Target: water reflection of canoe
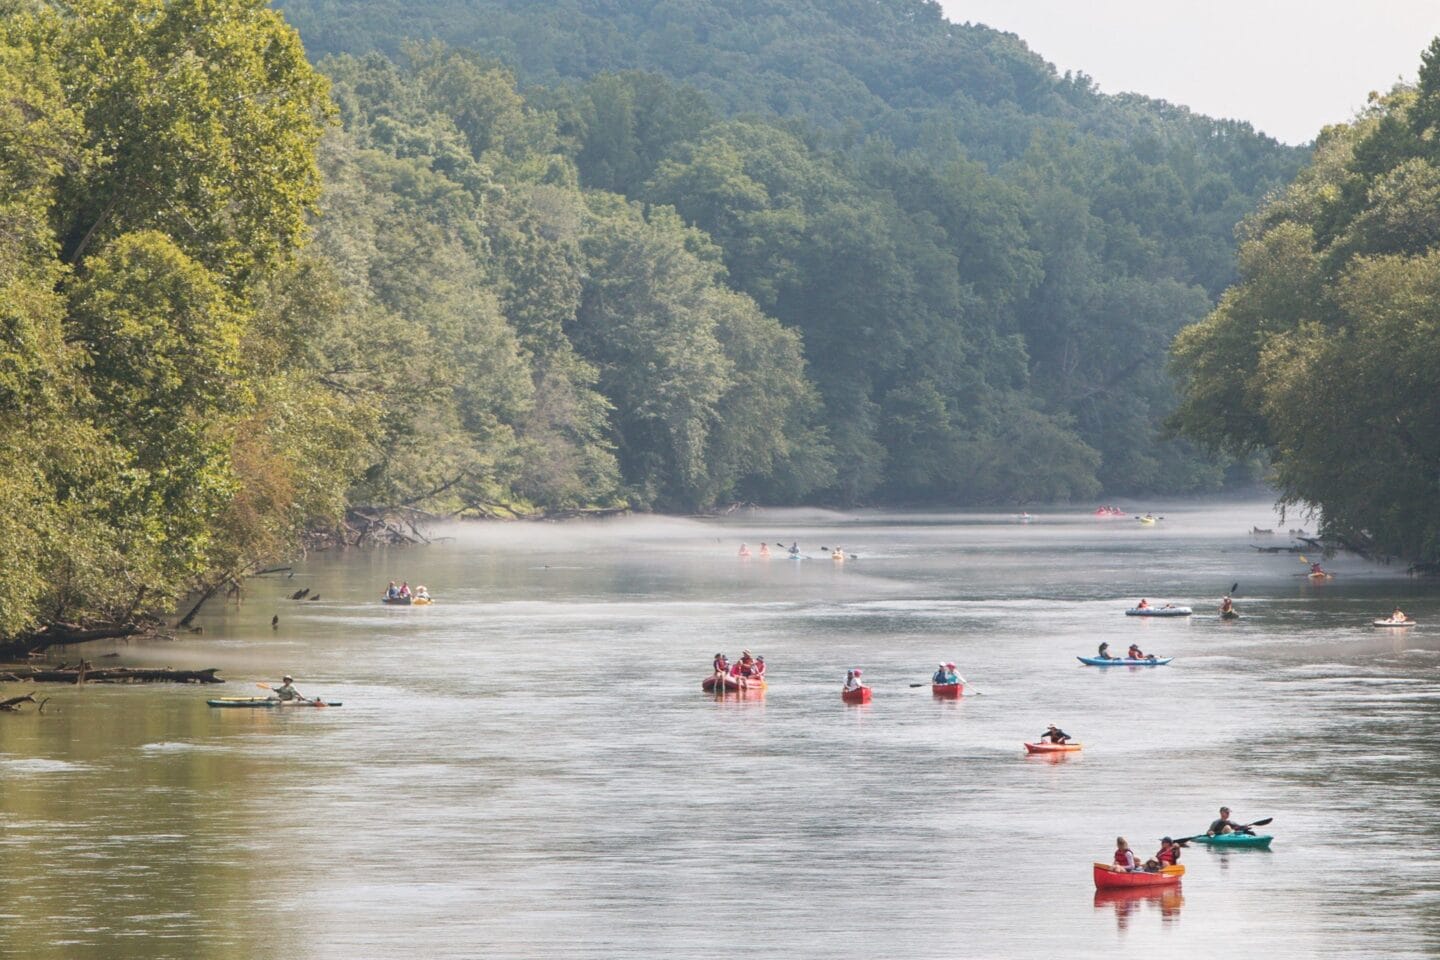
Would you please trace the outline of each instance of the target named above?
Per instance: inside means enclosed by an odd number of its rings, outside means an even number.
[[[963,697],[964,683],[958,683],[937,684],[932,682],[932,696],[943,698],[957,699]]]
[[[220,698],[207,700],[207,704],[212,707],[231,708],[277,708],[300,707],[338,707],[343,705],[339,702],[327,702],[315,700],[281,700],[277,698]]]
[[[866,704],[871,702],[872,696],[870,687],[863,686],[852,690],[848,690],[842,689],[842,700],[848,704]]]
[[[1097,889],[1127,889],[1164,886],[1179,883],[1186,868],[1182,865],[1167,866],[1156,872],[1119,870],[1107,863],[1093,862],[1094,883]]]
[[[723,680],[722,692],[753,693],[763,692],[767,685],[763,678],[745,678],[725,676]],[[702,680],[702,690],[706,692],[716,692],[716,677],[712,675]]]
[[[1060,744],[1045,742],[1033,743],[1027,742],[1023,745],[1029,754],[1056,754],[1080,751],[1083,745],[1079,742],[1059,743]]]

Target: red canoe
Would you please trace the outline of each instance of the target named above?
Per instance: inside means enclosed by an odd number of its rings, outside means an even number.
[[[848,704],[866,704],[871,702],[872,695],[869,687],[862,686],[853,690],[846,690],[842,689],[842,700]]]
[[[1082,743],[1074,742],[1058,744],[1047,742],[1032,743],[1026,742],[1024,745],[1027,752],[1031,754],[1044,753],[1061,753],[1078,751],[1082,749]]]
[[[766,686],[765,680],[761,678],[748,678],[725,676],[723,684],[723,692],[746,692],[753,693],[763,691]],[[701,682],[703,691],[712,693],[716,692],[716,677],[712,675]]]
[[[1119,870],[1106,863],[1094,862],[1093,866],[1094,882],[1097,889],[1112,889],[1165,886],[1179,883],[1185,871],[1184,865],[1165,866],[1160,872],[1128,871]]]
[[[943,698],[957,699],[962,697],[965,684],[957,682],[952,684],[936,684],[932,683],[932,696]]]

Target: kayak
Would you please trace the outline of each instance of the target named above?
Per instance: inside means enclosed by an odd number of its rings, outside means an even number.
[[[872,697],[871,688],[863,686],[852,690],[848,690],[842,689],[842,700],[848,704],[867,704],[871,702]]]
[[[1306,575],[1310,580],[1326,580],[1331,579],[1335,576],[1331,573],[1321,572],[1317,573],[1313,572]]]
[[[941,684],[932,683],[932,696],[943,698],[957,699],[963,697],[964,685],[962,682]]]
[[[743,678],[726,676],[723,680],[723,692],[762,692],[767,685],[763,678]],[[702,690],[706,692],[716,692],[716,679],[713,675],[702,680]]]
[[[1092,657],[1076,657],[1083,663],[1087,665],[1104,667],[1109,666],[1157,666],[1169,664],[1174,657],[1155,657],[1139,660],[1126,658],[1114,659],[1104,659]]]
[[[1137,518],[1142,525],[1152,525],[1156,522],[1156,518],[1148,517],[1141,517]]]
[[[1082,750],[1082,744],[1078,742],[1057,743],[1043,742],[1033,743],[1025,742],[1024,746],[1028,754],[1044,754],[1073,752]]]
[[[1219,615],[1221,620],[1239,620],[1241,615],[1237,612],[1232,610],[1233,611],[1222,611]]]
[[[240,698],[220,698],[207,700],[207,704],[212,707],[231,708],[266,708],[289,707],[337,707],[342,706],[342,702],[328,702],[316,700],[281,700],[277,698]]]
[[[1094,862],[1093,867],[1094,882],[1097,889],[1108,889],[1163,886],[1179,883],[1185,871],[1185,867],[1179,864],[1165,867],[1157,872],[1119,870],[1106,863]]]
[[[400,597],[392,598],[382,597],[382,603],[394,605],[428,605],[434,602],[432,598],[416,597]]]
[[[1407,627],[1415,625],[1417,621],[1410,619],[1399,621],[1388,619],[1378,619],[1373,621],[1373,625],[1379,627]]]
[[[1268,849],[1273,839],[1273,835],[1258,835],[1238,833],[1191,837],[1190,842],[1219,847],[1235,847]]]
[[[1125,616],[1138,617],[1179,617],[1190,616],[1193,612],[1190,607],[1181,606],[1163,607],[1130,608],[1125,611]]]

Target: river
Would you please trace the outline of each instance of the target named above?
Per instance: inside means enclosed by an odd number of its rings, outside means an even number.
[[[252,580],[242,604],[215,602],[183,640],[84,648],[105,663],[221,667],[226,686],[45,687],[46,710],[0,716],[0,955],[30,958],[215,958],[298,955],[310,958],[678,958],[725,954],[785,958],[1418,957],[1439,955],[1440,587],[1344,554],[1326,563],[1337,578],[1312,585],[1297,557],[1252,550],[1289,540],[1268,502],[1170,508],[1153,528],[1056,509],[1023,524],[1010,515],[775,511],[717,520],[630,518],[591,523],[462,526],[434,546],[310,557],[287,576]],[[1148,857],[1162,836],[1201,833],[1223,802],[1244,822],[1271,816],[1272,851],[1187,849],[1182,886],[1162,895],[1117,898],[1094,891],[1090,862],[1109,859],[1118,834]],[[698,690],[714,652],[764,654],[771,682],[763,698],[710,698]],[[259,696],[284,673],[343,708],[279,711],[210,709],[206,696]],[[1176,657],[1168,667],[1091,669],[1076,662],[1104,640]],[[739,544],[798,540],[810,555],[837,544],[859,556],[847,562],[737,559]],[[1026,758],[1020,745],[1054,721],[1086,745],[1060,762]],[[978,693],[946,703],[915,687],[943,660],[955,659]],[[440,600],[430,607],[392,608],[376,602],[386,581],[424,582]],[[1143,622],[1121,615],[1138,597],[1195,604],[1193,619]],[[837,689],[850,666],[862,666],[875,698],[866,708],[842,705]],[[1421,625],[1402,631],[1369,626],[1398,601]],[[1240,622],[1218,621],[1215,602],[1237,580]],[[1274,537],[1248,537],[1252,525],[1280,529]],[[284,599],[302,587],[320,600]]]

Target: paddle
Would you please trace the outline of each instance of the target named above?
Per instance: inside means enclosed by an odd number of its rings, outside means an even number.
[[[297,699],[306,702],[315,703],[320,706],[326,706],[323,702],[317,699],[303,697],[297,693]],[[256,686],[263,689],[269,690],[273,692],[274,688],[264,683],[257,682]]]
[[[1242,826],[1233,832],[1241,834],[1252,834],[1251,828],[1258,826],[1264,826],[1273,822],[1274,817],[1267,817]],[[1208,834],[1201,834],[1188,837],[1176,839],[1175,842],[1182,845],[1195,840],[1207,838]]]

